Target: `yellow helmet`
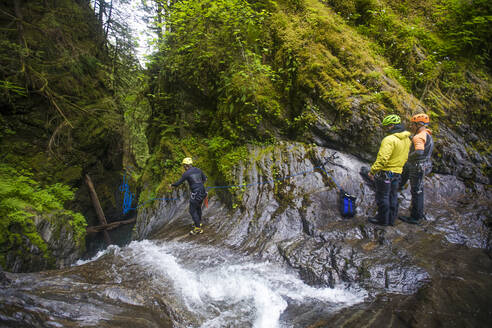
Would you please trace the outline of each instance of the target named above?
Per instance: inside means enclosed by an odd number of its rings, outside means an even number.
[[[185,165],[192,165],[193,163],[192,158],[188,157],[187,157],[183,159],[182,164]]]

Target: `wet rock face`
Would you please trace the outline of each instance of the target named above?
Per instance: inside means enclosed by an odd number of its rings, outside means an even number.
[[[158,203],[158,208],[149,210],[144,208],[138,212],[137,221],[138,222],[133,229],[132,238],[136,240],[141,240],[146,238],[154,232],[159,231],[162,227],[171,222],[174,217],[182,217],[186,215],[188,208],[188,197],[186,193],[182,188],[177,191],[174,191],[170,197],[171,201],[163,201]],[[191,224],[191,218],[190,220],[190,226]]]
[[[415,293],[406,295],[385,293],[377,295],[372,301],[327,316],[321,315],[316,323],[309,327],[360,327],[364,326],[375,327],[489,327],[492,316],[492,298],[489,291],[492,287],[492,280],[490,276],[492,269],[490,258],[479,249],[470,249],[455,245],[445,248],[433,242],[422,247],[422,251],[432,253],[434,265],[426,267],[432,277],[431,283],[425,285]]]
[[[489,172],[492,165],[492,153],[480,154],[473,145],[479,142],[488,144],[491,138],[485,133],[479,137],[472,128],[464,124],[451,128],[441,123],[438,130],[433,132],[435,147],[435,155],[433,159],[434,171],[443,174],[455,175],[461,178],[485,184],[492,184],[492,177],[483,169],[488,168]],[[310,139],[319,146],[333,148],[347,151],[365,160],[374,161],[383,132],[377,128],[381,123],[377,117],[378,109],[367,108],[372,114],[362,117],[359,113],[365,112],[355,98],[352,103],[352,110],[353,114],[349,121],[345,123],[342,131],[338,130],[327,118],[313,110],[312,113],[318,118],[312,129]]]
[[[374,154],[378,151],[378,145],[383,132],[373,128],[381,123],[376,116],[380,108],[369,106],[368,110],[372,111],[372,116],[370,115],[363,117],[358,114],[363,111],[360,107],[360,99],[356,98],[352,100],[352,116],[349,122],[344,123],[342,130],[331,122],[335,121],[337,117],[329,118],[324,115],[314,110],[310,111],[317,119],[312,128],[310,137],[315,144],[322,147],[328,147],[336,149],[341,149],[356,155],[361,158],[367,160],[374,160]]]
[[[486,184],[490,184],[492,180],[490,176],[486,176],[482,169],[492,167],[492,156],[490,153],[486,154],[479,154],[466,137],[474,134],[464,129],[460,135],[459,131],[452,130],[445,126],[440,128],[436,138],[435,146],[436,152],[441,156],[433,157],[435,167],[434,171],[445,174],[452,174],[464,179],[475,181]]]
[[[67,267],[83,255],[85,248],[85,243],[82,241],[77,242],[74,237],[73,229],[69,223],[70,218],[66,217],[59,217],[55,214],[50,215],[49,214],[42,216],[36,216],[33,218],[37,232],[45,244],[43,249],[33,244],[27,236],[22,236],[22,240],[23,244],[22,251],[16,250],[11,250],[6,253],[6,270],[12,272],[32,272],[50,269]]]
[[[133,272],[130,268],[125,268],[124,263],[110,255],[106,257],[106,261],[91,263],[81,268],[77,267],[56,271],[48,271],[39,273],[21,274],[6,273],[7,282],[3,283],[0,292],[0,327],[47,327],[142,327],[163,328],[172,327],[170,316],[173,315],[161,296],[147,284],[148,276],[142,276],[143,272]],[[122,279],[123,274],[127,275]]]
[[[289,264],[294,268],[298,269],[305,280],[315,285],[324,285],[328,282],[330,287],[346,283],[362,286],[369,291],[376,291],[385,290],[389,292],[408,294],[413,293],[428,282],[430,277],[425,270],[412,263],[410,256],[404,252],[387,252],[383,247],[377,248],[375,242],[360,242],[355,245],[351,246],[341,242],[332,242],[316,241],[312,239],[306,239],[279,246],[279,250]]]
[[[4,273],[2,268],[0,265],[0,285],[3,285],[9,283],[10,281],[7,277],[5,273]]]
[[[235,173],[238,184],[252,184],[247,188],[231,191],[231,204],[226,205],[218,196],[211,197],[208,209],[204,209],[205,232],[206,243],[222,244],[274,261],[284,261],[297,270],[306,282],[318,286],[333,286],[344,284],[362,287],[374,295],[385,293],[414,295],[427,286],[452,278],[441,273],[439,266],[451,265],[456,259],[447,249],[454,247],[477,248],[490,251],[490,233],[491,193],[483,186],[475,183],[470,189],[455,176],[433,173],[425,179],[425,198],[426,220],[420,225],[410,225],[397,220],[395,227],[380,228],[368,223],[367,218],[376,214],[374,192],[359,174],[362,167],[371,165],[353,156],[338,152],[325,148],[294,143],[284,143],[275,147],[251,149],[250,161],[238,167]],[[187,210],[187,193],[181,193],[178,201],[162,202],[157,210],[139,213],[135,237],[139,238],[182,239],[182,235],[175,230],[192,223]],[[316,167],[328,158],[325,169],[343,189],[357,197],[357,215],[353,218],[342,218],[338,210],[338,191],[332,179]],[[400,195],[400,214],[407,215],[411,198],[409,185]],[[466,277],[469,267],[465,263],[458,271]],[[466,289],[470,285],[457,283],[457,289]]]
[[[36,217],[35,220],[37,230],[43,239],[47,244],[52,256],[55,260],[55,268],[64,268],[69,266],[82,256],[85,250],[85,245],[82,239],[78,244],[74,237],[74,232],[71,226],[68,224],[69,218],[63,219],[59,219],[55,221],[49,218]],[[60,224],[60,220],[64,224]],[[53,223],[58,221],[58,224]]]

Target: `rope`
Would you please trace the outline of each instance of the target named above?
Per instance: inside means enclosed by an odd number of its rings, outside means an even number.
[[[301,172],[281,178],[274,179],[270,179],[265,181],[253,183],[234,185],[230,185],[216,186],[206,187],[207,190],[216,189],[244,188],[271,183],[280,182],[297,176],[304,175],[311,173],[318,169],[324,172],[333,182],[338,189],[341,190],[341,188],[332,175],[327,172],[324,167],[324,163],[320,166],[317,166],[310,170]],[[124,215],[130,211],[135,210],[141,207],[150,202],[157,200],[162,200],[166,201],[179,200],[179,198],[151,198],[143,203],[136,206],[132,208],[133,196],[127,183],[126,173],[125,173],[122,184],[120,185],[119,190],[124,193],[123,206],[123,213]]]
[[[130,190],[128,183],[127,185],[127,180],[126,173],[125,173],[122,184],[120,185],[119,190],[124,193],[123,202],[123,215],[124,215],[134,208],[131,207],[133,200],[133,195]]]

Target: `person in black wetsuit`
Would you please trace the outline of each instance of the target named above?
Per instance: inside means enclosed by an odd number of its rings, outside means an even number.
[[[419,224],[424,218],[424,179],[432,170],[432,160],[431,158],[434,146],[434,143],[431,132],[427,127],[430,121],[428,115],[424,113],[420,113],[413,116],[411,120],[411,130],[414,135],[412,138],[412,142],[408,161],[405,165],[403,170],[402,179],[400,183],[400,190],[402,190],[407,181],[410,179],[411,193],[412,197],[411,201],[410,216],[399,216],[402,221],[413,224]]]
[[[191,158],[188,157],[183,159],[182,163],[186,171],[183,174],[180,180],[170,185],[173,187],[177,187],[185,181],[187,181],[189,185],[191,192],[190,198],[189,211],[192,217],[194,223],[190,234],[199,234],[203,233],[202,224],[201,222],[202,212],[201,208],[203,200],[206,198],[207,194],[205,190],[204,183],[207,179],[206,175],[199,168],[192,166],[193,162]]]

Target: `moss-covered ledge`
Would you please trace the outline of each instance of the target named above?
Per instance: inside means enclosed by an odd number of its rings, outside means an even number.
[[[6,271],[21,272],[28,272],[67,266],[81,256],[85,250],[86,220],[81,214],[67,209],[64,205],[68,200],[73,200],[74,192],[69,186],[59,183],[48,185],[44,185],[33,179],[32,173],[27,170],[7,164],[0,164],[0,264]]]
[[[83,223],[78,218],[79,215],[71,215],[61,211],[57,211],[52,213],[33,216],[24,226],[16,225],[10,228],[8,232],[8,240],[1,245],[1,252],[0,259],[2,267],[7,271],[18,272],[30,272],[56,268],[61,268],[66,267],[82,256],[85,251],[85,218]]]

